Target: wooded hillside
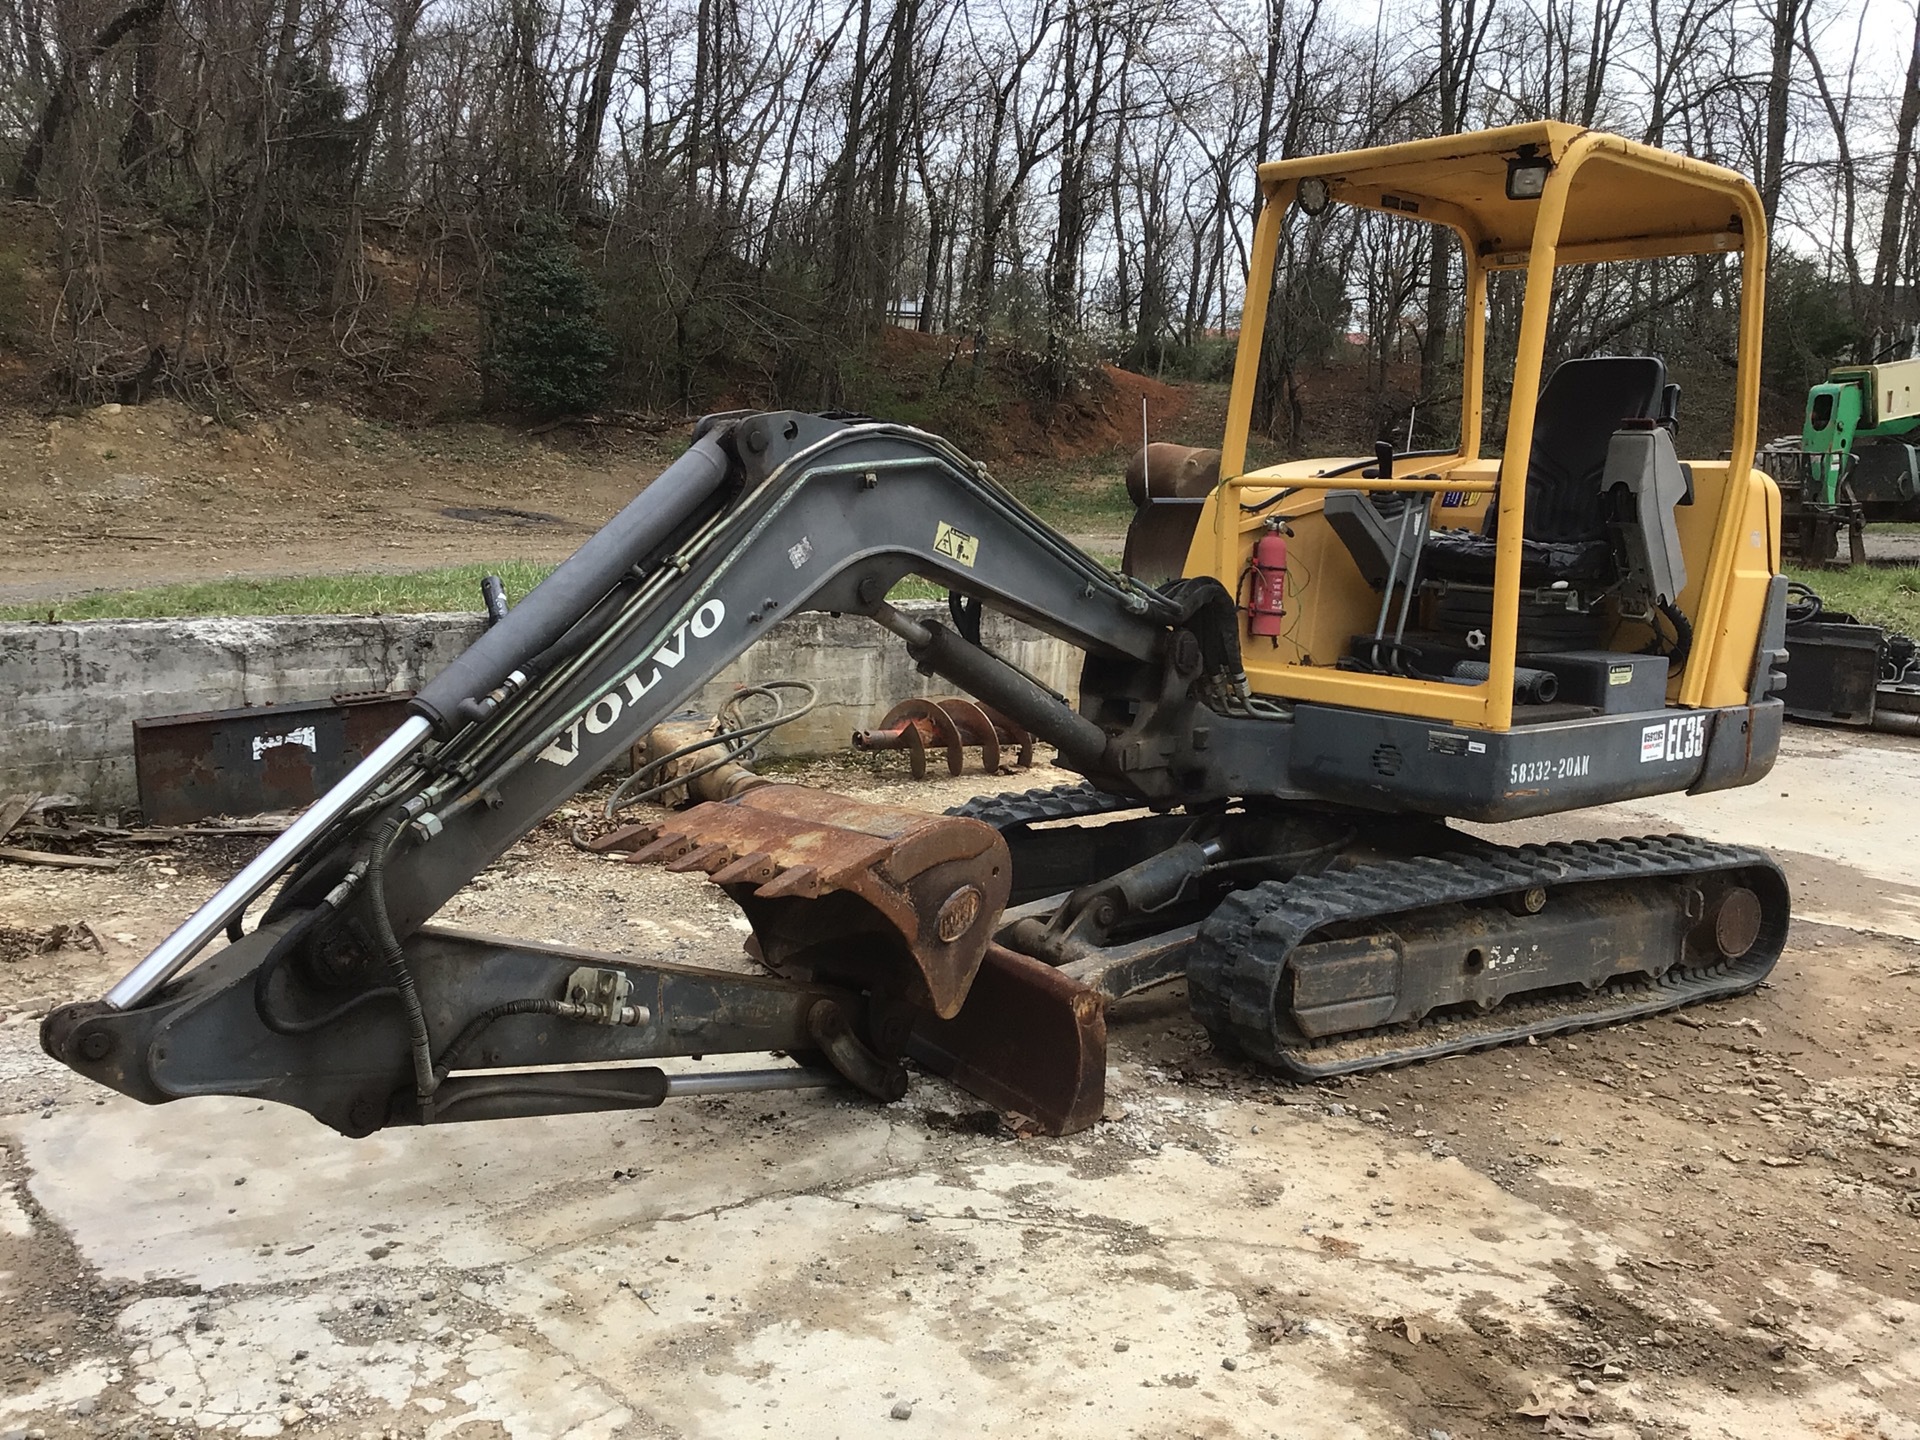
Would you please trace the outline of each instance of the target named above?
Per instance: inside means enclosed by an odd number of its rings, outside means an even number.
[[[92,401],[166,390],[203,400],[304,375],[308,386],[359,383],[394,404],[454,389],[463,405],[552,413],[603,404],[692,409],[717,399],[862,406],[887,387],[876,335],[891,324],[941,337],[937,384],[977,387],[995,365],[1043,400],[1069,397],[1102,358],[1171,377],[1217,378],[1229,364],[1254,200],[1253,162],[1546,116],[1603,127],[1730,165],[1755,177],[1775,222],[1767,375],[1781,411],[1826,364],[1910,345],[1920,284],[1913,134],[1920,116],[1920,26],[1901,0],[1391,0],[1378,11],[1311,0],[853,0],[7,0],[0,8],[0,140],[15,202],[0,248],[0,331],[50,396]],[[1279,276],[1260,418],[1284,444],[1313,429],[1312,377],[1342,368],[1374,431],[1447,432],[1457,258],[1423,226],[1389,226],[1339,213],[1291,226]],[[1639,266],[1570,285],[1554,327],[1556,352],[1653,347],[1695,362],[1699,403],[1711,414],[1730,351],[1727,268],[1708,259]],[[1492,334],[1510,333],[1518,292],[1496,287]]]

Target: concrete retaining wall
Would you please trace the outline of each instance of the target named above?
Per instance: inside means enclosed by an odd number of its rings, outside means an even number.
[[[437,614],[378,618],[311,616],[200,620],[110,621],[51,624],[0,623],[0,796],[21,791],[70,794],[90,809],[119,809],[136,803],[132,721],[140,718],[327,697],[345,691],[416,689],[438,672],[484,629],[479,615]],[[810,680],[820,691],[820,706],[804,719],[777,732],[762,753],[805,756],[843,749],[854,729],[872,725],[901,697],[951,690],[914,672],[901,642],[863,618],[806,614],[783,623],[705,688],[696,703],[710,713],[736,685],[778,677]],[[982,637],[990,647],[1065,694],[1075,694],[1080,656],[1072,647],[990,615]],[[937,614],[945,607],[924,601],[902,609]]]

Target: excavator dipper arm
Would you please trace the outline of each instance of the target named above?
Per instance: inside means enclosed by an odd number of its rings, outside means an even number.
[[[420,693],[402,729],[98,1002],[62,1007],[44,1021],[43,1045],[72,1068],[146,1102],[218,1092],[294,1104],[349,1135],[391,1124],[653,1105],[675,1092],[849,1081],[883,1099],[900,1094],[908,1049],[1052,1129],[1077,1128],[1098,1113],[1103,1029],[1096,998],[991,941],[1012,877],[1005,840],[977,819],[927,816],[780,785],[748,792],[670,857],[678,868],[703,868],[743,904],[773,976],[711,972],[423,926],[473,876],[610,765],[783,617],[804,609],[863,612],[903,637],[917,662],[979,696],[1059,748],[1065,762],[1122,787],[1114,735],[1028,676],[943,626],[899,615],[884,598],[903,575],[919,574],[1067,640],[1186,711],[1201,677],[1200,645],[1183,631],[1192,607],[1105,569],[1048,529],[955,448],[908,428],[787,412],[712,417],[684,456]],[[637,1060],[755,1051],[804,1056],[803,1066],[725,1076],[670,1074]],[[998,1006],[1018,1011],[1014,1031],[961,1012],[982,968]],[[1020,1049],[1049,1054],[1041,1082],[1006,1073],[1007,1039],[1025,1026]],[[277,880],[280,888],[250,933],[242,917]],[[190,970],[188,964],[223,932],[227,943]]]

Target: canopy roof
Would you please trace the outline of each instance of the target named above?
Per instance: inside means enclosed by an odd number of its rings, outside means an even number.
[[[1529,154],[1549,159],[1566,189],[1564,216],[1558,230],[1556,261],[1561,264],[1742,250],[1751,236],[1765,237],[1763,213],[1751,183],[1731,170],[1574,125],[1544,122],[1260,165],[1259,174],[1266,197],[1283,205],[1292,199],[1301,180],[1311,176],[1326,181],[1334,201],[1451,226],[1463,234],[1486,266],[1511,269],[1527,265],[1538,219],[1551,210],[1545,199],[1511,200],[1505,196],[1509,161]]]

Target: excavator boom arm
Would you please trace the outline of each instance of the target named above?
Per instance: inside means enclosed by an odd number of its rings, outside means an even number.
[[[472,877],[607,768],[783,617],[805,609],[863,612],[903,636],[916,661],[998,706],[1090,774],[1108,770],[1109,733],[1028,676],[943,626],[900,615],[884,599],[903,575],[920,574],[1065,639],[1113,665],[1157,671],[1184,613],[1167,595],[1110,572],[1060,538],[951,445],[902,426],[765,412],[704,423],[691,450],[418,695],[414,714],[385,746],[99,1002],[50,1014],[43,1041],[58,1058],[147,1101],[208,1092],[255,1094],[296,1104],[352,1134],[387,1123],[656,1103],[673,1088],[665,1077],[483,1081],[451,1073],[483,1055],[489,1068],[756,1050],[816,1051],[865,1088],[885,1091],[916,1020],[952,1019],[982,963],[1007,884],[1004,846],[986,826],[764,795],[733,817],[760,839],[766,875],[740,876],[765,949],[811,954],[790,902],[822,897],[887,920],[862,962],[843,966],[826,985],[700,973],[421,927]],[[239,916],[280,876],[286,877],[254,932],[243,935]],[[175,977],[224,928],[229,943],[182,980]]]

